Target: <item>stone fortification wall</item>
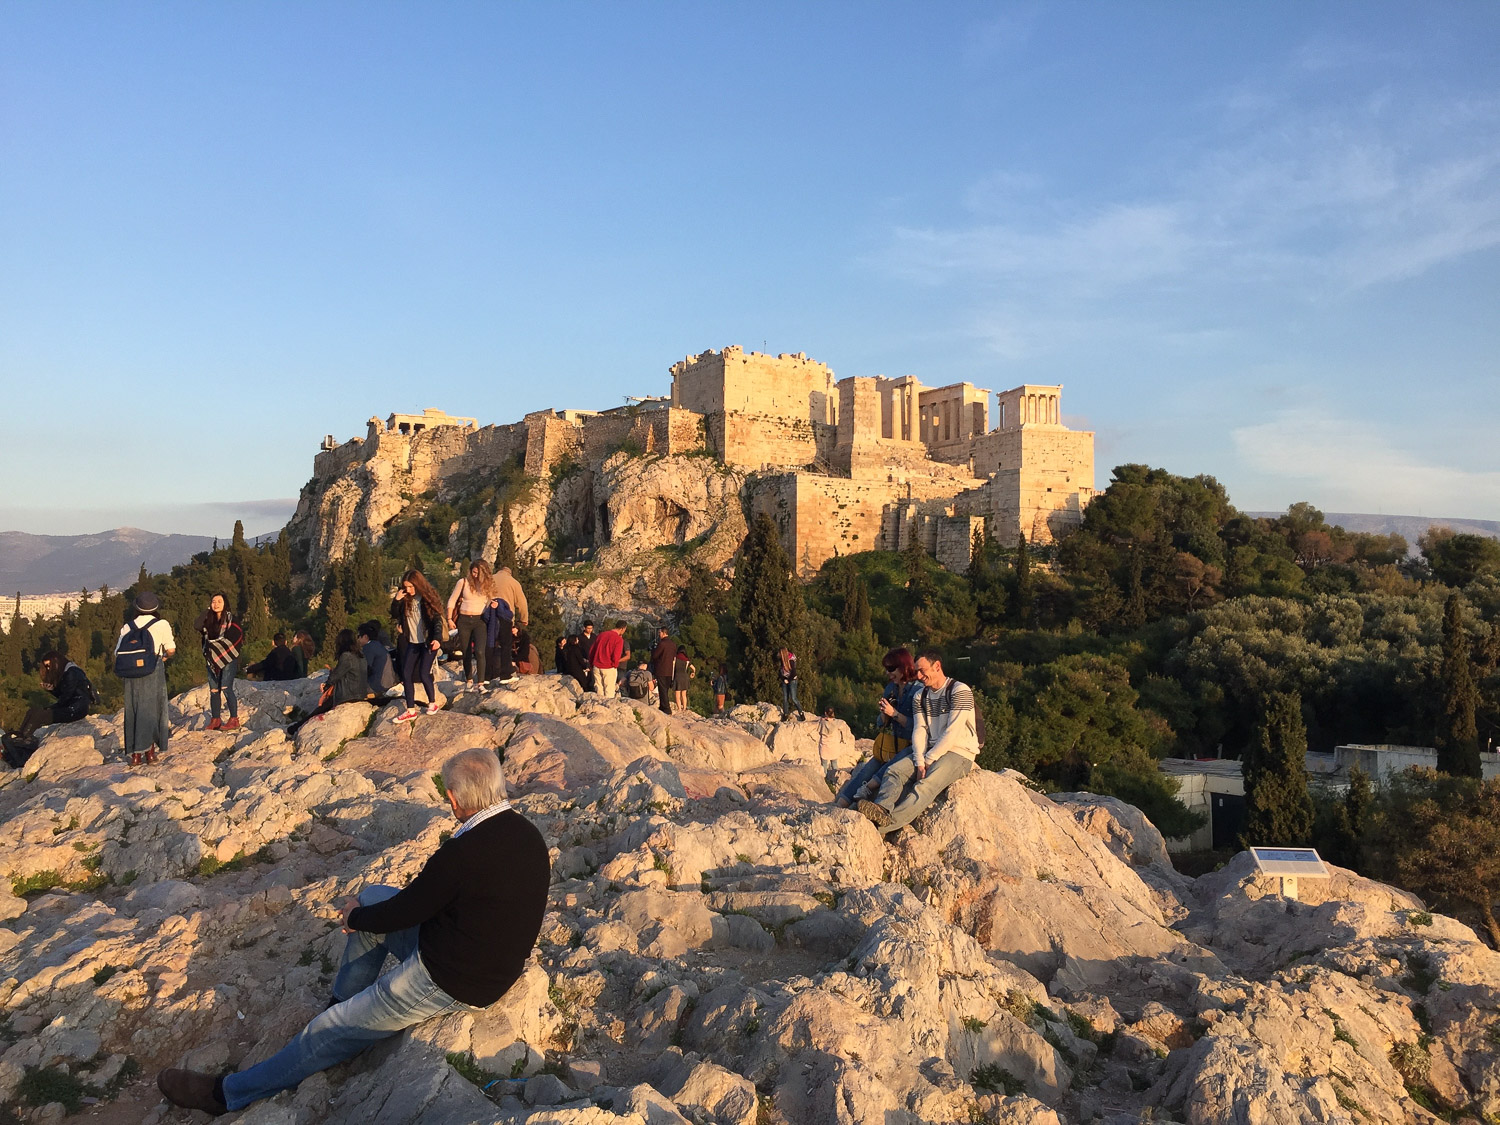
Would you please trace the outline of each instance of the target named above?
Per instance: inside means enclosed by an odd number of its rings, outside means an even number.
[[[800,577],[811,577],[829,558],[871,550],[897,550],[903,545],[902,533],[913,513],[940,517],[962,488],[953,482],[922,477],[908,480],[858,480],[807,473],[784,473],[759,478],[751,484],[752,512],[770,514],[781,529],[784,543]],[[923,541],[930,551],[936,548],[935,529],[930,543]]]
[[[786,469],[822,465],[825,469],[833,465],[836,430],[833,426],[771,416],[721,412],[704,418],[705,446],[727,465],[747,470]]]
[[[772,356],[728,346],[721,353],[710,350],[685,359],[669,368],[673,377],[671,405],[707,415],[725,411],[833,425],[838,400],[831,368],[800,353]]]
[[[1014,545],[1018,533],[1024,531],[1029,541],[1048,542],[1082,521],[1083,510],[1093,495],[1094,465],[1092,432],[1068,430],[1057,424],[1024,425],[992,432],[974,442],[974,471],[991,479],[976,502],[991,519],[991,532],[1004,546]]]

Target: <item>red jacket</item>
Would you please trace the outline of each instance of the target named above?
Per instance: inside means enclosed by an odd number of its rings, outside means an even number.
[[[589,660],[595,668],[616,669],[624,652],[623,634],[611,629],[602,632],[595,638],[589,653]]]

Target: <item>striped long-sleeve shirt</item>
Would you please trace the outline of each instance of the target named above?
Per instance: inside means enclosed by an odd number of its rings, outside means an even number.
[[[969,686],[950,677],[941,689],[925,688],[918,697],[914,709],[912,748],[916,765],[920,768],[950,752],[957,753],[973,761],[979,752],[973,693]]]

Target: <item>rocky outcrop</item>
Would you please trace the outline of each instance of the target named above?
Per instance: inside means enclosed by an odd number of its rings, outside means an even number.
[[[37,1121],[60,1120],[64,1108],[28,1105],[64,1079],[119,1100],[113,1120],[186,1121],[159,1104],[148,1078],[166,1064],[216,1069],[265,1058],[323,1006],[340,947],[336,902],[371,882],[402,884],[455,826],[431,779],[448,755],[474,745],[503,754],[517,806],[542,829],[553,855],[553,894],[533,965],[501,1004],[420,1026],[241,1115],[246,1122],[524,1122],[540,1125],[793,1122],[1333,1122],[1433,1120],[1425,1105],[1500,1115],[1500,957],[1456,921],[1426,912],[1412,896],[1342,871],[1288,903],[1242,858],[1196,881],[1173,872],[1158,834],[1133,808],[1089,795],[1042,796],[1018,774],[972,773],[894,840],[883,840],[858,813],[831,807],[831,789],[857,756],[847,727],[775,722],[775,709],[742,708],[726,720],[671,715],[584,694],[568,679],[543,675],[455,701],[410,725],[390,722],[398,705],[342,707],[288,739],[284,715],[317,684],[257,687],[242,693],[243,731],[198,730],[201,700],[179,696],[171,755],[152,771],[123,768],[114,716],[47,731],[41,768],[0,778],[12,895],[0,894],[0,1093]]]

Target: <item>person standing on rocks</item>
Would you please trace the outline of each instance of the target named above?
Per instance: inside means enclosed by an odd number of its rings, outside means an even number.
[[[548,897],[551,863],[542,833],[507,802],[503,769],[494,751],[470,748],[449,759],[441,769],[445,796],[461,826],[431,857],[405,890],[375,884],[341,903],[346,944],[332,991],[332,1003],[277,1053],[252,1067],[222,1076],[180,1069],[167,1069],[158,1076],[158,1089],[173,1105],[219,1115],[293,1088],[311,1075],[353,1057],[380,1040],[435,1017],[480,1011],[498,1002],[521,977],[540,931]],[[389,954],[399,962],[389,973],[378,975]]]
[[[490,678],[504,684],[514,683],[517,677],[515,663],[518,654],[515,650],[515,633],[514,612],[508,601],[499,597],[492,597],[483,613],[486,626],[487,649],[486,654],[486,670]]]
[[[916,677],[924,686],[915,703],[910,757],[900,756],[888,765],[878,796],[873,800],[861,799],[858,804],[859,811],[886,835],[910,823],[955,781],[969,773],[980,749],[974,697],[970,687],[944,674],[939,650],[929,649],[918,655],[915,664]]]
[[[525,593],[519,581],[515,579],[509,566],[502,566],[494,573],[492,590],[495,596],[505,600],[511,608],[517,625],[524,629],[529,627],[529,610]]]
[[[725,712],[729,681],[727,664],[721,662],[713,679],[712,688],[715,699],[716,713],[721,715]]]
[[[789,720],[791,712],[796,710],[799,720],[805,720],[806,716],[798,698],[798,686],[797,657],[789,648],[783,647],[777,655],[778,673],[783,691],[782,721]]]
[[[429,714],[438,710],[432,669],[446,629],[446,617],[443,605],[437,592],[419,570],[413,569],[405,573],[389,611],[397,630],[398,659],[401,667],[405,709],[394,721],[409,722],[421,715],[415,704],[415,683],[420,680],[426,693]]]
[[[446,605],[449,629],[457,629],[457,647],[462,656],[465,684],[461,690],[476,691],[486,680],[486,653],[488,630],[483,615],[495,593],[495,583],[487,563],[480,558],[470,562],[466,575],[455,585]]]
[[[234,683],[237,674],[240,649],[244,639],[241,627],[234,621],[223,592],[211,596],[208,609],[195,621],[195,629],[199,632],[208,675],[211,715],[208,730],[238,730],[239,724]],[[230,718],[226,721],[221,719],[221,708],[227,702]]]
[[[160,600],[153,592],[143,591],[135,600],[135,615],[121,627],[115,651],[115,670],[124,680],[124,698],[123,741],[132,766],[155,763],[158,750],[163,754],[168,752],[169,724],[165,661],[175,655],[175,638],[170,624],[159,616]]]
[[[616,694],[619,663],[625,655],[624,633],[627,626],[623,620],[617,620],[595,638],[589,653],[589,661],[593,669],[593,690],[605,698],[611,698]]]
[[[669,636],[669,631],[664,624],[658,630],[658,638],[649,658],[650,669],[656,681],[660,710],[668,714],[672,713],[674,668],[674,662],[677,654],[678,646]]]
[[[674,657],[672,686],[674,693],[674,710],[678,713],[685,713],[688,709],[688,694],[691,682],[696,676],[696,667],[691,663],[690,655],[686,649],[678,647]]]

